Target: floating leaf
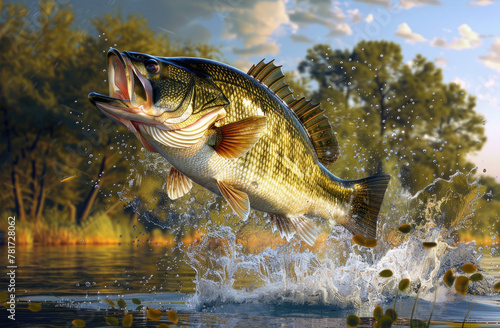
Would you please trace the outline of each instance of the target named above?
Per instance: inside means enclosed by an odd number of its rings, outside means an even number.
[[[42,307],[41,303],[30,303],[28,307],[29,310],[33,312],[37,312],[41,310]]]
[[[126,308],[126,303],[123,299],[119,298],[121,299],[117,299],[116,301],[119,307],[122,308]]]
[[[401,232],[406,234],[410,232],[411,230],[411,226],[408,224],[404,224],[400,226],[399,226],[398,230]]]
[[[132,314],[128,314],[124,316],[122,320],[122,326],[125,327],[130,327],[132,326],[133,318]]]
[[[148,318],[153,321],[157,321],[161,319],[162,313],[162,312],[156,309],[152,308],[148,308],[147,315]]]
[[[368,238],[370,239],[365,239],[365,245],[363,246],[370,248],[374,248],[377,244],[377,240],[372,238]]]
[[[138,306],[137,306],[135,310],[137,311],[141,310],[144,306],[145,305],[140,305]]]
[[[398,289],[403,292],[409,287],[410,283],[410,279],[406,278],[401,280],[398,286]]]
[[[141,303],[141,301],[139,299],[135,298],[133,298],[132,301],[134,304],[140,305]]]
[[[443,277],[443,281],[447,286],[451,288],[452,287],[455,280],[455,277],[452,270],[450,269],[448,270],[447,270]]]
[[[495,290],[500,292],[500,282],[496,282],[498,283],[495,283],[493,287]]]
[[[353,236],[352,241],[353,242],[361,246],[365,246],[365,243],[366,239],[362,236],[363,235],[357,234]]]
[[[113,317],[105,317],[105,320],[108,325],[113,326],[118,326],[119,322],[117,318]]]
[[[389,269],[385,269],[383,270],[379,273],[379,275],[380,277],[387,278],[391,277],[393,274],[393,272]]]
[[[108,304],[113,307],[117,306],[116,305],[113,301],[108,298],[105,299],[105,300],[107,303]]]
[[[390,328],[392,325],[393,321],[391,317],[387,315],[383,315],[378,321],[378,327],[381,328]]]
[[[424,248],[428,249],[433,248],[437,246],[437,243],[435,242],[423,242],[422,244]]]
[[[383,308],[379,305],[377,305],[374,310],[373,312],[373,316],[377,321],[382,317],[384,313],[383,312]]]
[[[461,270],[466,273],[473,273],[477,271],[477,267],[474,265],[470,263],[467,263],[462,266]]]
[[[412,319],[410,323],[410,326],[416,328],[426,328],[427,326],[427,325],[424,321],[417,319]]]
[[[469,286],[469,278],[465,276],[460,276],[456,278],[455,283],[455,289],[459,294],[464,295],[465,295]]]
[[[69,176],[62,179],[61,182],[66,182],[71,180],[77,176],[75,175],[71,175],[73,176]]]
[[[348,327],[356,327],[360,324],[360,320],[358,316],[354,315],[350,315],[346,318],[346,322]]]
[[[385,315],[390,317],[393,321],[393,323],[396,322],[397,318],[398,318],[397,313],[394,309],[390,308],[386,310]]]
[[[80,319],[76,319],[72,321],[72,323],[75,327],[79,328],[82,328],[86,326],[86,322],[84,320]]]
[[[8,295],[7,294],[2,292],[1,294],[0,292],[0,303],[2,303],[6,301],[8,297]]]
[[[483,280],[483,275],[480,273],[476,273],[472,274],[469,278],[471,281],[476,282]]]
[[[170,311],[167,311],[167,316],[169,320],[175,324],[177,324],[178,320],[178,317],[176,312],[172,310],[168,310]]]
[[[158,325],[157,324],[156,328],[170,328],[170,326],[164,323],[162,323]]]

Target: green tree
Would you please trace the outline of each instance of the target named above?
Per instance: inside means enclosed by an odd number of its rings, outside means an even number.
[[[113,46],[125,50],[138,51],[163,56],[192,56],[217,57],[220,52],[214,47],[189,43],[182,45],[171,42],[166,34],[157,33],[149,27],[145,18],[135,16],[123,17],[119,11],[92,21],[100,36],[94,37],[74,27],[74,15],[69,6],[59,4],[55,1],[39,1],[39,15],[32,15],[23,4],[0,2],[0,74],[4,79],[0,87],[0,119],[2,123],[0,153],[3,159],[0,173],[10,192],[2,196],[2,208],[16,213],[19,221],[36,221],[49,210],[66,211],[69,221],[84,223],[92,212],[120,201],[115,193],[109,198],[111,190],[118,191],[127,177],[131,159],[140,156],[140,144],[124,129],[109,120],[88,102],[87,95],[90,91],[106,93],[108,89],[105,61],[106,51]],[[62,184],[61,179],[74,175],[78,177]]]
[[[351,179],[359,175],[359,171],[373,173],[384,170],[397,174],[404,186],[412,192],[419,190],[437,177],[447,178],[458,170],[467,172],[474,166],[466,160],[466,155],[479,150],[485,139],[482,117],[474,109],[476,100],[455,84],[444,84],[440,69],[420,55],[416,56],[410,64],[404,64],[400,46],[392,42],[382,41],[361,41],[350,51],[331,50],[327,45],[317,45],[308,50],[307,58],[299,64],[299,71],[308,73],[312,79],[318,83],[318,89],[313,93],[313,97],[330,103],[325,108],[339,136],[343,154],[340,161],[330,168]],[[348,171],[355,162],[357,172]]]

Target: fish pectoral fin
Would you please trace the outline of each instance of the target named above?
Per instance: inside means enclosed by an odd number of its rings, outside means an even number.
[[[271,226],[273,232],[278,231],[281,237],[286,239],[288,241],[296,234],[305,242],[310,246],[314,245],[318,234],[317,230],[313,221],[309,219],[302,216],[290,218],[283,216],[277,215],[273,215],[271,219]]]
[[[233,211],[237,213],[245,222],[248,218],[250,210],[250,204],[249,199],[247,194],[241,191],[235,189],[231,186],[221,181],[217,181],[218,187],[221,193],[233,210]]]
[[[186,176],[180,172],[173,166],[170,170],[167,180],[167,184],[166,188],[168,197],[173,200],[177,199],[183,196],[191,190],[192,186],[192,181]]]
[[[216,128],[215,129],[217,140],[214,147],[216,152],[221,156],[225,158],[237,158],[242,156],[248,152],[257,142],[265,131],[267,124],[267,117],[263,116],[253,116],[243,120],[235,122]]]

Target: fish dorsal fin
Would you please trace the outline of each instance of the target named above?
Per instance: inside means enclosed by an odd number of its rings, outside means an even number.
[[[288,104],[294,100],[293,93],[289,86],[285,81],[285,77],[281,69],[281,66],[274,65],[274,59],[267,63],[265,63],[263,58],[257,65],[253,65],[250,69],[247,74],[253,77],[260,82],[265,85],[287,104]]]
[[[321,163],[327,165],[334,164],[338,159],[340,155],[340,150],[337,139],[326,116],[324,114],[324,109],[320,108],[320,104],[313,104],[311,100],[307,101],[303,98],[297,99],[293,98],[293,93],[289,86],[285,81],[285,77],[280,66],[274,65],[274,59],[265,64],[264,59],[257,64],[251,67],[247,74],[252,76],[270,89],[280,98],[293,110],[308,133]]]
[[[327,117],[324,113],[325,110],[321,108],[319,103],[314,104],[311,100],[306,100],[304,98],[297,99],[288,104],[290,109],[292,109],[308,133],[310,139],[313,144],[319,159],[322,164],[329,165],[334,164],[338,159],[340,155],[340,148],[335,134],[332,129]]]

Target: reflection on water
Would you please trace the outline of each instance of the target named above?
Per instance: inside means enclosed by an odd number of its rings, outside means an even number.
[[[193,281],[195,273],[183,260],[182,252],[175,248],[155,246],[151,247],[143,246],[137,247],[121,246],[44,246],[22,247],[18,246],[16,254],[18,266],[16,280],[18,296],[41,295],[98,294],[146,293],[155,292],[178,292],[187,293],[195,291]],[[7,253],[6,248],[0,248],[3,255]],[[3,285],[7,280],[2,276],[1,281]],[[5,257],[0,257],[3,262]],[[3,266],[7,265],[1,262]]]
[[[106,327],[104,316],[123,317],[123,311],[109,308],[103,300],[107,297],[115,300],[119,297],[124,299],[134,317],[134,327],[155,327],[160,323],[147,320],[145,311],[133,311],[137,307],[131,302],[132,298],[140,298],[142,305],[177,309],[180,319],[178,327],[345,327],[345,317],[355,311],[351,308],[342,309],[331,305],[300,306],[278,302],[274,304],[258,302],[220,303],[207,304],[198,309],[194,308],[188,293],[194,292],[195,272],[185,263],[183,252],[177,248],[156,246],[149,247],[111,246],[71,246],[67,247],[47,247],[17,248],[19,267],[16,282],[21,301],[43,302],[42,312],[34,313],[28,311],[25,303],[18,303],[18,325],[23,327],[34,326],[71,327],[71,320],[79,318],[85,320],[88,327]],[[433,317],[440,320],[460,322],[470,306],[476,304],[469,316],[469,321],[486,321],[493,323],[500,323],[499,297],[468,295],[436,306]],[[500,257],[486,257],[482,262],[486,275],[499,278]],[[400,299],[397,308],[401,318],[409,318],[414,297]],[[433,305],[429,300],[420,299],[415,315],[420,318],[427,318]],[[161,321],[170,324],[164,315]],[[7,281],[2,277],[3,287]],[[366,317],[363,322],[369,324]],[[385,303],[384,308],[391,306]],[[1,253],[7,249],[1,248]],[[408,324],[403,320],[402,325]]]

